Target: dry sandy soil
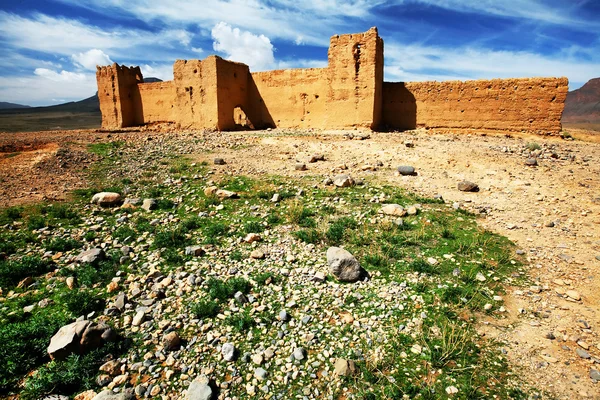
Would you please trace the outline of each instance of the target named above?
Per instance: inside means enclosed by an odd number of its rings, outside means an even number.
[[[349,140],[346,132],[276,132],[222,133],[194,133],[194,137],[211,140],[205,151],[190,156],[199,161],[222,157],[228,162],[219,172],[241,174],[316,175],[321,180],[336,173],[336,167],[344,163],[353,177],[386,181],[429,196],[440,194],[445,200],[480,214],[480,223],[487,228],[510,238],[528,256],[531,284],[524,288],[509,288],[505,300],[506,312],[493,318],[483,318],[479,329],[489,337],[502,341],[505,352],[529,383],[560,398],[600,398],[600,385],[590,380],[590,368],[600,369],[600,290],[600,154],[599,133],[573,132],[583,140],[568,141],[559,138],[492,136],[426,132],[372,133],[367,140]],[[85,185],[83,169],[95,158],[85,153],[85,144],[97,141],[123,140],[140,141],[147,136],[159,137],[161,133],[148,131],[109,134],[93,131],[65,131],[22,134],[0,134],[0,207],[49,199],[62,199],[69,190]],[[532,142],[540,144],[545,153],[536,167],[525,166],[525,160],[531,155],[526,145]],[[465,179],[478,183],[481,189],[478,193],[463,193],[456,189],[457,182]],[[399,176],[393,172],[398,165],[413,165],[417,170],[418,176]],[[325,162],[308,163],[309,156],[316,153],[325,154]],[[573,300],[563,293],[575,289],[581,296],[581,300]],[[307,163],[308,171],[295,171],[296,161]]]

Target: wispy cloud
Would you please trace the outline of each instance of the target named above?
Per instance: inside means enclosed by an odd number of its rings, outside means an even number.
[[[99,49],[109,54],[120,55],[129,55],[131,50],[137,51],[141,48],[151,46],[155,48],[162,47],[172,47],[180,45],[186,46],[190,43],[192,34],[182,29],[167,29],[155,32],[146,31],[138,29],[128,29],[116,26],[111,29],[102,28],[92,24],[86,24],[78,20],[51,16],[38,13],[27,17],[0,11],[0,38],[14,48],[31,50],[58,55],[70,56],[73,54],[91,49]]]
[[[596,61],[583,62],[577,58],[571,57],[566,54],[556,57],[547,56],[530,52],[496,51],[487,49],[466,47],[458,48],[450,48],[393,43],[388,43],[385,48],[386,66],[385,72],[387,80],[412,81],[460,79],[484,79],[518,77],[561,76],[568,76],[570,81],[582,83],[590,79],[598,76],[600,63]]]

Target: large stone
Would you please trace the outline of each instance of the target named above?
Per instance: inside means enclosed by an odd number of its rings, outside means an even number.
[[[165,350],[168,351],[173,351],[179,349],[181,342],[181,340],[177,332],[172,331],[174,332],[170,332],[164,336],[163,341],[163,345]]]
[[[356,367],[354,361],[338,358],[335,363],[334,368],[334,374],[338,376],[349,376],[353,375],[356,371]]]
[[[59,330],[51,339],[50,344],[47,351],[51,359],[63,360],[69,355],[75,353],[79,353],[80,349],[80,341],[84,331],[91,323],[91,321],[83,320],[85,321],[77,321],[62,327]]]
[[[363,270],[359,263],[353,255],[344,249],[337,247],[330,247],[327,251],[327,261],[331,272],[338,280],[348,282],[354,282],[360,279],[361,275],[363,274]]]
[[[144,199],[142,204],[141,208],[147,211],[149,211],[154,210],[158,208],[158,201],[154,199],[148,198],[146,199]]]
[[[380,212],[386,215],[401,217],[406,215],[408,211],[401,206],[397,204],[387,204],[382,206],[380,210]]]
[[[213,389],[211,388],[209,379],[205,376],[200,376],[193,380],[191,384],[189,385],[185,399],[189,400],[211,400],[213,397]]]
[[[91,400],[131,400],[135,398],[134,392],[130,389],[124,391],[120,393],[114,393],[110,390],[104,390],[97,395]]]
[[[466,181],[462,181],[457,184],[457,187],[459,191],[468,192],[478,192],[479,190],[479,186],[475,183],[468,181],[464,180]]]
[[[229,343],[224,343],[221,349],[222,356],[225,361],[234,361],[236,357],[236,348],[234,344],[229,342]]]
[[[239,197],[237,193],[232,191],[222,189],[218,189],[215,194],[216,194],[217,197],[221,199],[228,199],[237,198]]]
[[[333,184],[338,187],[346,187],[353,186],[355,183],[354,179],[349,175],[347,174],[342,174],[335,176],[333,179]]]
[[[91,202],[92,204],[96,204],[102,207],[107,207],[116,206],[121,204],[121,196],[119,193],[111,192],[101,192],[96,194],[92,197]]]
[[[397,169],[397,170],[401,175],[406,176],[411,176],[416,175],[415,168],[412,166],[399,166]]]
[[[200,246],[196,245],[192,246],[187,246],[185,249],[185,255],[188,255],[196,257],[200,257],[204,255],[205,254],[205,250]]]
[[[91,248],[93,249],[86,250],[82,252],[76,257],[76,261],[83,263],[95,264],[105,259],[106,258],[104,250],[97,248]]]
[[[71,323],[60,328],[58,332],[52,337],[47,351],[52,359],[63,360],[70,354],[84,354],[94,349],[102,346],[107,342],[116,340],[117,335],[106,323],[96,323],[86,320]]]

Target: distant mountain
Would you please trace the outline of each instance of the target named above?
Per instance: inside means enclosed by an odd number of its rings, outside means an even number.
[[[59,112],[82,113],[100,113],[98,95],[97,91],[96,94],[86,99],[74,102],[69,102],[57,105],[41,107],[33,107],[25,106],[9,103],[0,103],[0,114],[23,114],[38,113]],[[144,83],[158,82],[162,82],[162,80],[152,77],[144,78]],[[5,104],[10,104],[18,107],[1,107]]]
[[[600,78],[595,78],[590,80],[580,88],[568,93],[565,103],[565,108],[563,113],[562,122],[571,123],[600,123]]]
[[[0,109],[14,109],[29,108],[30,106],[12,103],[6,102],[0,102]]]

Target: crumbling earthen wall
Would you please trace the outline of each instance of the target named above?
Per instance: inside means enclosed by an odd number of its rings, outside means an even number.
[[[249,106],[248,99],[249,67],[245,64],[228,61],[217,57],[216,62],[217,94],[217,106],[218,120],[217,129],[222,130],[232,130],[236,128],[236,123],[234,119],[234,110],[238,107],[245,111]]]
[[[436,82],[384,83],[383,105],[384,113],[384,124],[391,128],[402,129],[413,129],[418,127],[522,131],[541,133],[555,133],[561,130],[561,118],[568,89],[568,80],[564,78],[524,78],[522,79],[506,79]]]
[[[264,126],[341,129],[356,127],[377,128],[381,119],[383,72],[383,43],[375,27],[364,33],[333,36],[330,41],[327,68],[293,69],[251,73],[253,82],[250,83],[250,118],[257,119],[256,126]]]
[[[251,73],[250,96],[248,115],[256,127],[298,127],[302,128],[315,127],[324,127],[327,109],[327,69],[289,69],[255,73]]]
[[[381,122],[382,102],[383,68],[384,64],[383,55],[383,41],[378,35],[377,28],[372,28],[364,33],[335,36],[331,38],[328,54],[328,81],[329,87],[327,99],[328,105],[328,115],[327,126],[333,128],[344,128],[358,126],[376,129]]]
[[[333,36],[330,41],[327,68],[295,69],[250,73],[247,65],[224,60],[216,55],[202,60],[177,60],[174,65],[174,81],[145,84],[139,68],[117,66],[98,67],[97,76],[103,128],[110,129],[156,122],[173,122],[184,128],[231,130],[241,126],[249,128],[286,127],[339,129],[358,127],[373,128],[413,129],[418,127],[460,129],[502,130],[555,133],[561,130],[560,121],[568,88],[567,78],[497,79],[488,81],[399,83],[383,83],[383,43],[375,27],[364,33]]]
[[[102,127],[108,129],[137,125],[143,123],[143,118],[141,110],[141,101],[137,84],[143,82],[141,71],[139,67],[132,67],[120,66],[115,63],[110,66],[97,67],[96,75],[98,87],[98,94],[102,116]]]
[[[142,107],[143,123],[172,122],[175,120],[173,116],[175,112],[176,94],[174,81],[142,83],[137,85],[139,90],[141,103]]]

